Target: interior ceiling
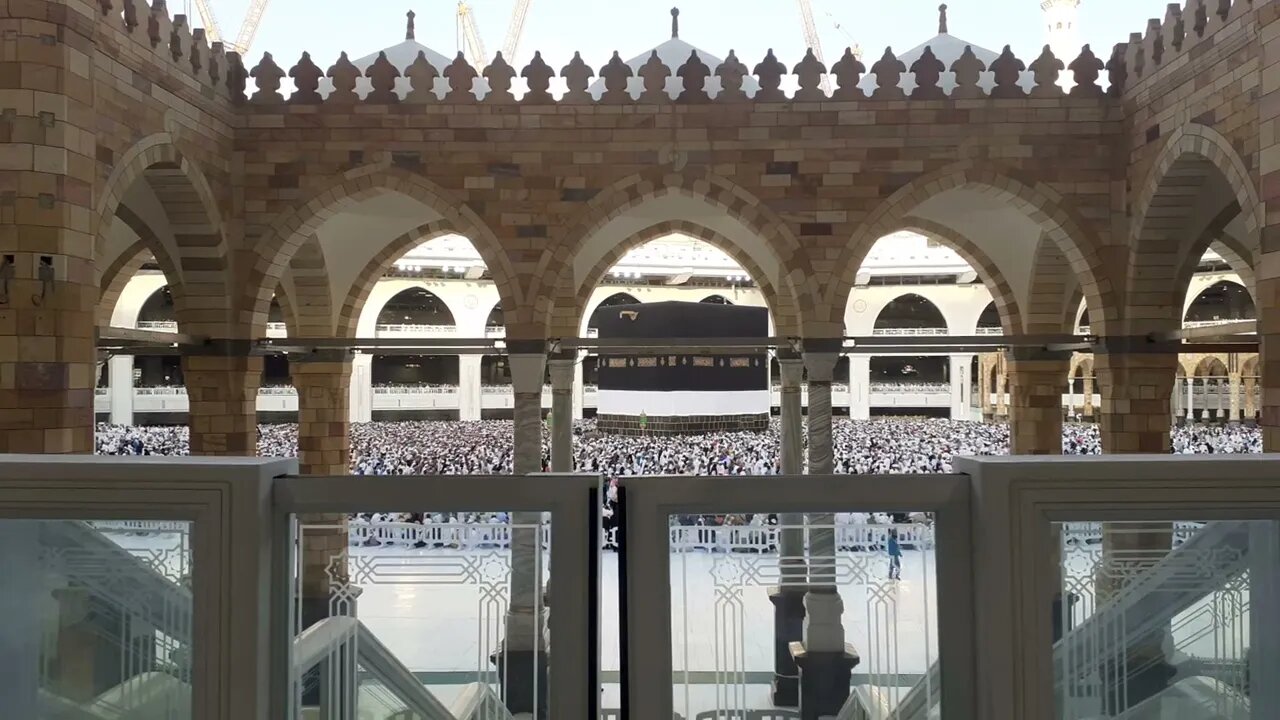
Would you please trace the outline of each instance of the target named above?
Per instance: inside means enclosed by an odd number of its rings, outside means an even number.
[[[330,279],[331,295],[335,307],[340,307],[352,283],[371,260],[397,238],[421,225],[442,220],[442,215],[416,199],[394,192],[386,192],[347,204],[337,213],[322,224],[315,233],[321,245]]]
[[[1026,308],[1029,295],[1030,278],[1036,248],[1042,234],[1041,227],[1007,202],[991,194],[964,188],[955,188],[933,196],[921,203],[912,214],[950,228],[965,236],[991,260],[1003,275],[1013,291],[1020,308]]]
[[[151,187],[145,180],[140,178],[132,184],[121,199],[121,204],[138,216],[155,235],[169,256],[176,263],[180,257],[168,218],[163,206]],[[112,222],[112,233],[117,226],[128,226],[123,220],[118,218]],[[136,235],[129,228],[129,234],[136,239]]]
[[[728,215],[722,210],[699,198],[673,193],[649,200],[612,218],[588,238],[573,260],[575,286],[581,286],[588,274],[608,253],[655,224],[671,221],[685,221],[695,223],[717,233],[742,250],[755,261],[770,282],[777,286],[779,267],[777,257],[763,239],[751,229]]]

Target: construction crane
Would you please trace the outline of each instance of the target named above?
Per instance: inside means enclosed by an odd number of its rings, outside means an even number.
[[[208,0],[195,0],[196,8],[206,32],[206,36],[209,42],[222,42],[227,50],[246,55],[256,36],[264,13],[269,0],[252,0],[235,42],[226,40],[222,33],[216,17]]]
[[[482,39],[478,29],[474,13],[467,0],[459,0],[457,8],[457,40],[459,49],[464,50],[471,63],[479,72],[487,66],[489,59]],[[523,34],[528,13],[532,0],[517,0],[509,25],[502,51],[504,59],[513,61]]]
[[[817,60],[825,66],[820,38],[818,34],[814,18],[813,9],[810,0],[798,0],[800,8],[803,29],[806,45],[812,51]],[[821,87],[824,93],[830,93],[830,85],[828,77],[825,73],[821,81]]]

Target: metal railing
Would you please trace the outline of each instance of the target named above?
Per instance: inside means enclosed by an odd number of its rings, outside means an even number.
[[[944,336],[949,334],[948,328],[942,327],[940,328],[876,328],[872,330],[872,336]]]

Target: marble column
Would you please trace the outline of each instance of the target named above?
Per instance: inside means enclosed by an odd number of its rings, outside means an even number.
[[[1257,413],[1257,404],[1255,398],[1255,390],[1256,380],[1252,377],[1247,377],[1243,379],[1244,393],[1244,403],[1245,419],[1248,421],[1255,421]]]
[[[192,455],[257,456],[257,395],[264,363],[260,356],[211,354],[183,356],[182,363],[189,401],[190,447]]]
[[[769,589],[770,600],[774,606],[774,632],[775,668],[772,686],[772,700],[775,705],[790,707],[799,705],[799,672],[790,651],[791,643],[801,641],[805,614],[803,604],[807,574],[804,556],[804,515],[796,513],[779,514],[778,523],[782,528],[779,539],[781,583]],[[778,357],[781,379],[780,422],[781,427],[780,474],[788,476],[803,474],[803,414],[801,392],[805,364],[797,353],[779,350]]]
[[[548,360],[552,384],[551,437],[551,471],[556,472],[573,472],[574,464],[572,442],[573,435],[574,403],[575,389],[580,389],[580,384],[575,385],[575,376],[580,373],[580,366],[576,361],[575,353],[571,351],[567,356],[555,356]]]
[[[1194,377],[1189,376],[1185,378],[1185,390],[1186,396],[1185,411],[1186,423],[1189,425],[1195,422],[1194,410],[1195,406],[1194,399],[1195,381]]]
[[[521,527],[512,531],[510,601],[504,646],[505,657],[495,659],[504,684],[507,708],[513,713],[535,713],[538,718],[546,718],[547,682],[544,636],[545,610],[542,606],[543,553],[541,543],[543,516],[537,512],[512,512],[512,524]],[[507,340],[513,390],[514,441],[513,470],[517,476],[542,472],[542,392],[546,369],[545,343],[539,341]]]
[[[1008,385],[1008,379],[1007,370],[1001,362],[1001,367],[996,379],[996,407],[995,412],[997,420],[1007,420],[1008,414],[1008,405],[1007,401]]]
[[[460,355],[459,360],[459,378],[458,393],[459,419],[466,421],[479,421],[482,416],[482,390],[481,367],[482,357],[478,355]]]
[[[1094,387],[1094,377],[1090,375],[1085,375],[1083,379],[1083,392],[1082,413],[1085,419],[1089,421],[1094,421],[1096,413],[1093,400],[1095,392]]]
[[[350,410],[349,421],[363,423],[372,422],[372,413],[373,393],[371,372],[373,355],[367,354],[358,354],[353,356],[351,363],[349,398],[349,406]]]
[[[991,408],[991,397],[993,390],[990,386],[990,373],[988,367],[986,369],[980,358],[979,379],[979,410],[982,422],[993,420]]]
[[[817,513],[807,516],[810,529],[809,552],[809,585],[803,602],[805,613],[802,629],[802,640],[791,645],[792,656],[800,670],[800,697],[801,717],[806,720],[837,714],[848,698],[852,669],[857,663],[857,657],[846,643],[842,621],[843,603],[835,585],[835,554],[834,517],[833,513]],[[804,361],[808,376],[808,473],[816,475],[832,474],[834,466],[831,401],[831,383],[841,343],[837,340],[805,340]]]
[[[582,363],[583,355],[575,352],[572,397],[572,420],[582,420],[585,416],[585,386],[583,365]]]
[[[1239,423],[1241,419],[1240,414],[1240,408],[1241,378],[1238,373],[1232,373],[1229,379],[1229,414],[1228,421],[1234,424]]]
[[[969,377],[972,355],[952,355],[949,359],[949,376],[951,396],[951,420],[968,420],[970,416],[970,381]]]
[[[133,425],[134,414],[133,355],[115,355],[108,360],[108,375],[109,395],[111,399],[110,422],[116,425]]]
[[[870,390],[870,356],[861,354],[849,355],[849,392],[850,418],[856,420],[865,420],[870,418],[871,395]]]

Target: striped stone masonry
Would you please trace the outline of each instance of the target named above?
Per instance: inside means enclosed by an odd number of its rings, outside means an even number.
[[[1057,455],[1062,453],[1063,397],[1067,388],[1067,371],[1069,360],[1066,356],[1050,359],[1023,359],[1016,356],[1007,359],[1009,396],[1010,454],[1043,455]]]
[[[263,362],[261,357],[250,356],[188,355],[181,360],[189,402],[190,445],[192,455],[257,456],[257,394],[261,379]]]

